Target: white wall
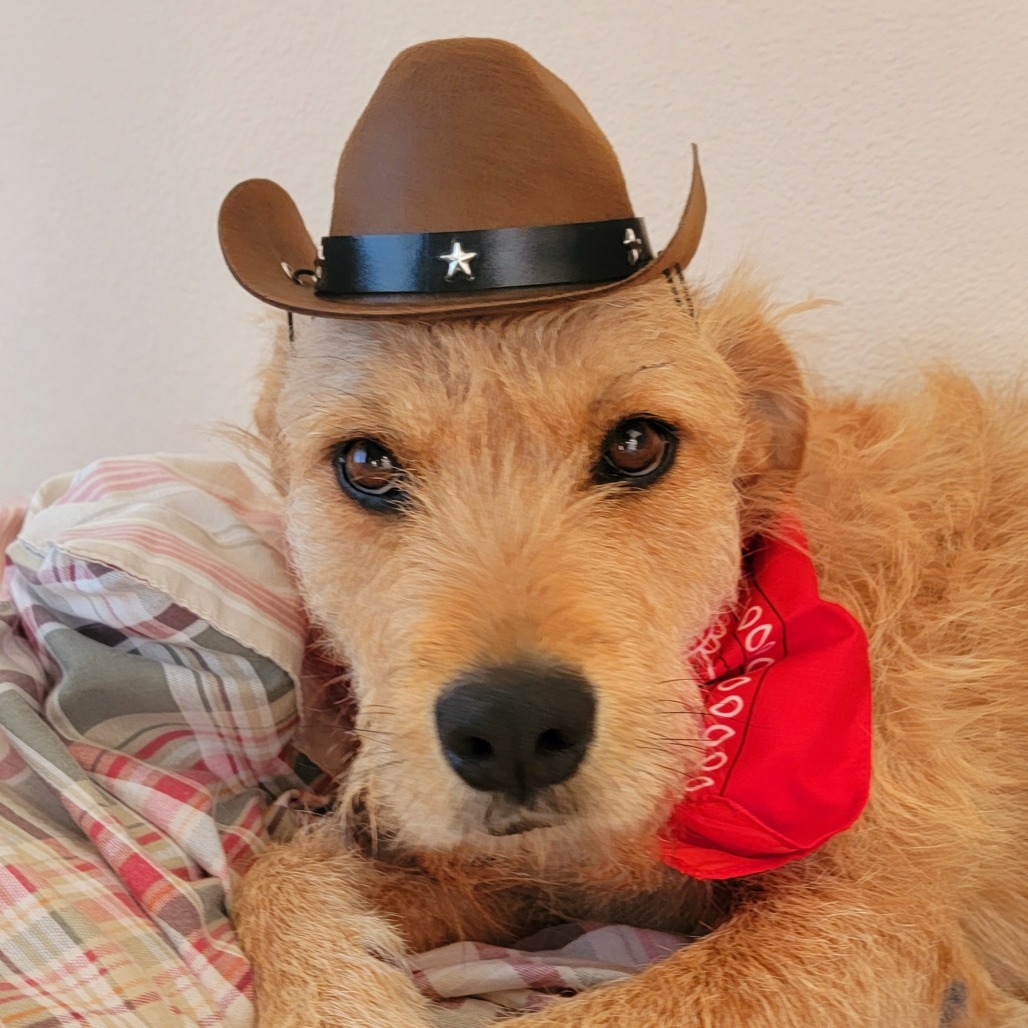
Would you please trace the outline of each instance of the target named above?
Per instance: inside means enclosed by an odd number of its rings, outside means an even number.
[[[665,239],[686,190],[689,142],[699,142],[711,199],[707,236],[693,269],[715,278],[746,254],[773,278],[782,300],[830,296],[842,305],[807,317],[798,343],[808,362],[831,384],[864,388],[887,382],[908,365],[945,354],[977,372],[1010,376],[1028,365],[1028,7],[1023,0],[868,0],[844,4],[803,0],[662,1],[328,0],[292,3],[263,0],[23,0],[0,0],[0,496],[28,489],[42,477],[101,455],[155,449],[210,449],[209,423],[245,419],[262,342],[258,303],[236,286],[222,264],[215,236],[216,211],[225,192],[243,177],[271,176],[294,194],[315,236],[326,230],[334,165],[344,138],[392,55],[413,41],[449,35],[499,35],[524,45],[578,90],[620,152],[637,212],[646,216],[655,242]]]

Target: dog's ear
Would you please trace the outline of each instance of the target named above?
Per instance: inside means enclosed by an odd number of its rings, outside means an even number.
[[[730,283],[701,314],[701,324],[740,382],[746,423],[745,441],[737,463],[736,480],[742,500],[742,528],[745,536],[759,531],[789,499],[801,470],[807,436],[808,404],[803,379],[794,356],[781,335],[762,293],[741,279]]]

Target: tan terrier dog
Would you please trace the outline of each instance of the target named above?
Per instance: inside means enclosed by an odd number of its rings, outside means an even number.
[[[325,257],[319,268],[293,235],[295,210],[283,212],[262,192],[263,238],[277,244],[264,278],[247,270],[229,199],[221,233],[230,265],[246,286],[271,302],[309,314],[275,348],[256,417],[268,460],[285,499],[290,549],[309,610],[337,660],[351,668],[359,747],[352,759],[312,753],[341,777],[338,809],[319,826],[257,860],[232,910],[256,971],[261,1025],[423,1028],[431,1013],[401,966],[402,955],[459,939],[510,942],[554,920],[601,919],[694,934],[696,941],[632,979],[555,1003],[523,1021],[534,1026],[875,1026],[936,1028],[955,982],[965,998],[950,1022],[971,1027],[1028,1025],[1028,694],[1022,680],[1028,561],[1028,403],[982,395],[961,378],[940,375],[919,398],[875,404],[812,402],[762,295],[740,282],[693,300],[675,276],[631,272],[613,287],[575,288],[516,309],[540,282],[493,283],[458,294],[444,316],[428,306],[444,287],[390,288],[384,317],[359,308],[356,287],[312,291],[313,282],[362,273]],[[805,856],[752,875],[705,882],[668,864],[665,826],[706,758],[703,688],[682,654],[738,597],[742,556],[753,539],[775,532],[784,512],[803,521],[823,594],[851,611],[867,631],[873,677],[873,773],[869,802],[857,822]],[[504,226],[603,223],[626,215],[592,211],[487,224],[429,251],[442,273],[469,279]],[[354,226],[333,218],[334,237],[434,232],[414,222]],[[509,59],[503,44],[460,41],[465,66]],[[367,113],[352,138],[369,133]]]

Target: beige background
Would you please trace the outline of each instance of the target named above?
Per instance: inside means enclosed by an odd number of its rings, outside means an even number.
[[[977,373],[1010,377],[1028,368],[1028,5],[1022,0],[839,3],[762,0],[713,2],[381,0],[272,3],[267,0],[89,0],[0,0],[0,496],[29,488],[42,477],[104,455],[154,449],[212,449],[208,425],[220,419],[245,420],[263,340],[258,304],[235,285],[221,263],[213,229],[220,199],[235,182],[249,176],[272,176],[295,196],[315,236],[326,229],[334,164],[344,138],[393,53],[420,39],[459,34],[501,35],[528,47],[581,94],[620,152],[634,202],[657,244],[666,237],[687,185],[689,142],[699,142],[711,199],[708,231],[694,270],[715,279],[745,255],[770,277],[783,301],[830,296],[841,305],[804,318],[795,339],[809,366],[831,385],[866,389],[890,382],[923,361],[947,356]]]

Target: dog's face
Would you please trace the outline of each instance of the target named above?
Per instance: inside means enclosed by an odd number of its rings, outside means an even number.
[[[579,837],[654,832],[702,758],[698,691],[684,660],[689,645],[736,592],[743,523],[759,481],[798,464],[802,416],[794,369],[788,361],[789,410],[772,389],[753,389],[744,376],[752,355],[745,331],[776,339],[752,311],[732,321],[732,303],[695,320],[657,285],[624,297],[514,317],[416,323],[299,321],[296,342],[281,347],[269,377],[261,417],[277,478],[286,495],[289,541],[309,609],[353,674],[361,746],[344,786],[400,843],[421,849],[467,846],[493,852]]]

